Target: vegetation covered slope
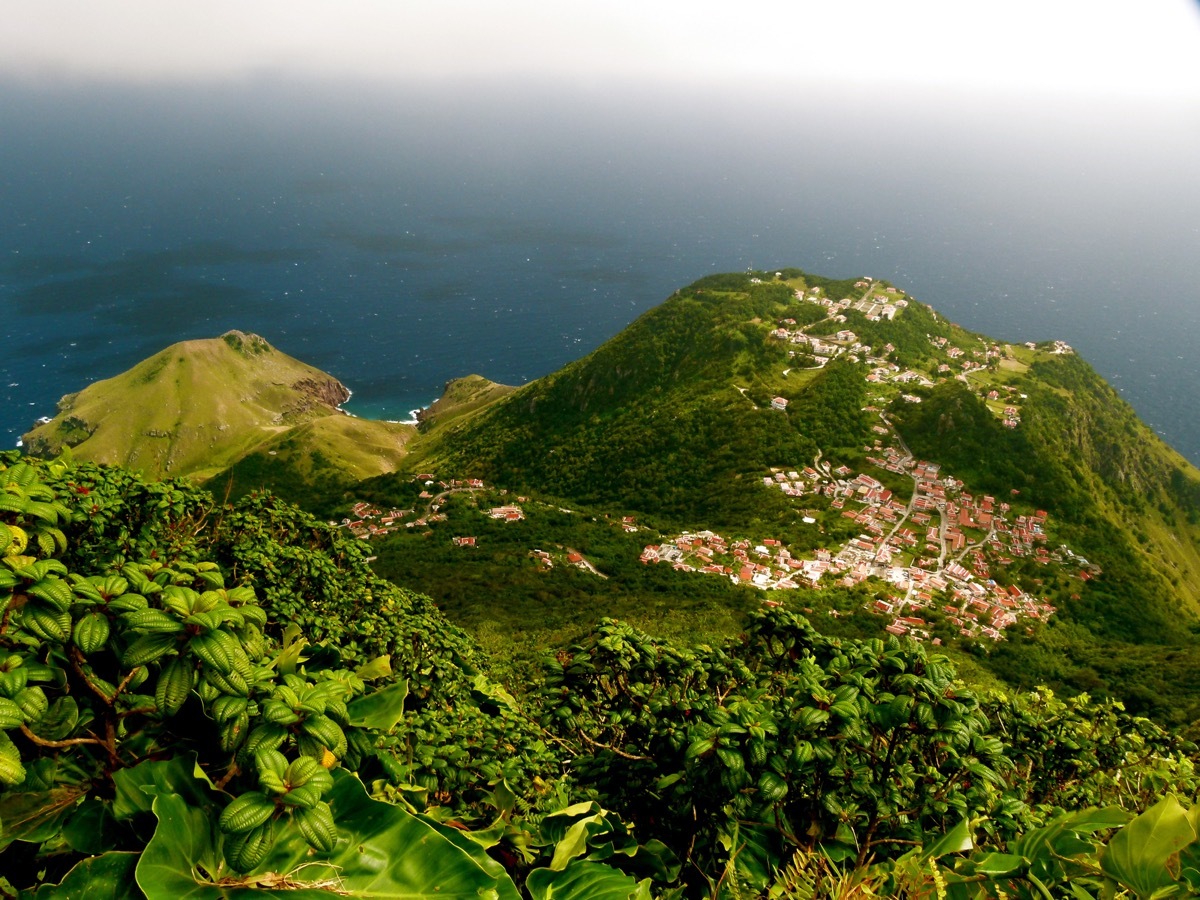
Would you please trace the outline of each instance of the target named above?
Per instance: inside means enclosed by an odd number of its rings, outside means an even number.
[[[350,486],[363,479],[394,471],[405,457],[408,443],[417,432],[412,424],[372,420],[341,414],[332,414],[298,424],[271,436],[227,468],[207,479],[212,489],[235,500],[268,486],[280,498],[303,503],[312,512],[328,517],[343,506],[345,493]]]
[[[1200,716],[1200,692],[1189,673],[1200,658],[1194,626],[1200,605],[1200,473],[1153,434],[1085,362],[1059,342],[1009,346],[964,330],[883,282],[832,282],[797,271],[711,276],[681,290],[592,354],[466,418],[422,435],[413,445],[406,470],[482,478],[492,484],[651,519],[662,528],[727,530],[736,536],[771,535],[793,545],[812,546],[814,532],[800,518],[815,508],[829,546],[860,529],[818,496],[796,501],[762,484],[762,476],[830,461],[880,477],[904,505],[914,481],[879,467],[888,451],[938,464],[961,483],[961,492],[1014,507],[1013,514],[1048,513],[1047,549],[1070,548],[1062,566],[1044,573],[1034,559],[995,561],[978,579],[999,578],[1052,598],[1056,610],[1048,626],[1010,631],[1007,641],[978,652],[986,666],[1023,685],[1045,683],[1125,697],[1139,709],[1177,722]],[[403,479],[384,477],[362,488],[378,503],[403,492]],[[419,572],[421,553],[407,566],[391,546],[384,554],[397,571]],[[878,315],[878,304],[904,298],[909,302],[894,315]],[[989,533],[982,526],[967,537],[982,544]],[[868,581],[878,598],[889,585]],[[457,607],[489,600],[454,598]]]
[[[359,422],[355,433],[336,408],[350,396],[346,388],[332,377],[277,350],[261,337],[232,331],[218,339],[188,341],[171,346],[120,375],[93,384],[78,393],[63,397],[53,421],[36,427],[22,438],[31,453],[46,456],[70,446],[78,459],[121,464],[153,477],[188,475],[202,479],[224,469],[253,450],[290,433],[300,425],[309,428],[292,436],[292,440],[327,452],[359,478],[380,473],[395,462],[409,430],[386,423]],[[340,448],[369,445],[371,453],[339,452]],[[316,425],[320,419],[338,416],[337,424]]]
[[[468,473],[511,487],[527,487],[589,503],[603,503],[707,525],[744,524],[771,514],[774,495],[752,491],[748,482],[771,466],[806,464],[816,458],[862,461],[875,418],[864,410],[881,390],[863,379],[868,365],[839,359],[819,369],[805,368],[767,336],[783,318],[823,319],[822,307],[796,303],[795,287],[827,283],[812,276],[768,281],[742,276],[712,276],[681,290],[592,354],[506,397],[485,413],[416,445],[407,467]],[[1014,371],[991,367],[1013,392],[1022,394],[1020,427],[1007,428],[973,384],[947,377],[932,389],[914,388],[924,403],[903,403],[894,395],[878,399],[916,456],[943,464],[976,490],[1018,495],[1072,524],[1098,559],[1134,565],[1133,579],[1151,578],[1156,592],[1173,608],[1200,612],[1200,473],[1144,426],[1125,402],[1076,354],[1044,356]],[[912,304],[892,322],[871,322],[850,310],[845,325],[864,343],[887,344],[902,367],[940,362],[931,338],[987,342],[942,320],[920,304]],[[833,293],[862,294],[846,283],[834,283]],[[770,408],[774,396],[790,401],[784,413]]]
[[[722,525],[783,517],[786,511],[763,496],[747,502],[746,488],[756,472],[783,459],[810,462],[819,449],[832,456],[861,444],[867,432],[864,383],[851,367],[835,365],[821,371],[788,368],[787,358],[763,341],[767,323],[782,315],[793,299],[793,289],[785,284],[747,285],[744,279],[717,276],[680,291],[589,356],[515,392],[468,422],[452,424],[429,441],[416,443],[406,469],[466,470],[499,484],[534,488],[563,497]],[[783,414],[770,408],[776,395],[796,399],[796,410]]]
[[[487,658],[424,599],[373,576],[361,546],[289,505],[260,494],[230,507],[185,482],[147,483],[119,468],[26,461],[0,454],[0,896],[257,897],[298,890],[303,897],[483,897],[540,900],[870,896],[1024,897],[1173,896],[1200,889],[1194,746],[1112,704],[1035,694],[979,695],[962,684],[944,659],[911,642],[855,641],[823,636],[793,612],[766,608],[750,618],[743,634],[714,646],[672,645],[610,620],[570,647],[548,648],[542,689],[519,702],[487,675]]]
[[[927,592],[929,636],[979,655],[980,664],[1014,683],[1091,690],[1121,698],[1169,722],[1200,717],[1200,687],[1189,673],[1200,660],[1195,624],[1200,594],[1200,473],[1156,438],[1086,364],[1060,343],[1004,345],[960,328],[884,281],[835,281],[793,270],[709,276],[679,291],[589,356],[516,391],[473,376],[451,383],[415,436],[399,427],[330,415],[288,426],[303,410],[275,414],[279,424],[254,426],[259,443],[233,448],[214,490],[236,499],[266,484],[328,518],[346,517],[354,499],[412,512],[401,533],[424,542],[393,537],[378,553],[381,570],[440,597],[470,621],[499,621],[470,609],[492,609],[498,595],[524,597],[506,611],[535,607],[548,592],[541,571],[508,578],[503,568],[529,564],[527,553],[547,542],[545,527],[526,552],[461,554],[413,475],[432,472],[444,485],[456,478],[481,478],[498,491],[534,492],[550,508],[568,501],[616,524],[627,515],[655,527],[654,541],[672,541],[681,530],[714,529],[738,539],[770,537],[798,553],[825,549],[831,556],[873,525],[881,537],[899,530],[867,515],[859,473],[891,494],[892,512],[904,516],[908,545],[891,544],[897,570],[960,566],[959,584]],[[1024,591],[1055,608],[1048,622],[1010,629],[995,647],[959,641],[973,588],[986,583]],[[858,620],[859,607],[913,600],[914,589],[895,591],[877,556],[841,568],[856,593],[831,600],[831,612]],[[1040,555],[1012,556],[993,530],[970,517],[968,496],[1036,521]],[[900,458],[938,464],[956,487],[917,527],[914,471],[887,463]],[[597,593],[651,609],[663,605],[664,574],[610,580]],[[168,353],[134,370],[158,387],[176,382]],[[802,498],[778,489],[782,479],[810,467],[818,474]],[[283,357],[233,338],[234,357]],[[146,417],[171,403],[152,399],[122,405]],[[399,465],[403,470],[351,489],[354,479]],[[719,601],[734,622],[743,611],[730,593]],[[644,568],[633,555],[600,574]],[[136,424],[127,429],[143,446],[171,441],[144,435]],[[951,529],[961,529],[964,546],[951,548]],[[77,427],[65,413],[51,428]],[[796,595],[801,608],[822,603]],[[77,448],[86,452],[99,430]]]
[[[1199,479],[1195,468],[1153,434],[1118,395],[1078,356],[1065,355],[1036,363],[1016,383],[1025,394],[1020,429],[1003,429],[972,392],[957,384],[940,385],[924,395],[925,403],[908,407],[895,419],[916,451],[944,461],[988,490],[1011,484],[1062,519],[1057,536],[1082,552],[1105,572],[1102,577],[1074,585],[1053,621],[1033,636],[1018,634],[992,654],[993,667],[1015,684],[1053,683],[1078,689],[1116,693],[1141,710],[1181,721],[1194,721],[1200,714],[1200,693],[1191,674],[1200,660],[1196,637],[1196,612],[1200,605],[1200,512],[1197,502]]]

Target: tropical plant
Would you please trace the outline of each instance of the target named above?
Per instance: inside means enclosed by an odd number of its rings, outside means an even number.
[[[331,643],[310,642],[294,621],[278,632],[250,584],[229,585],[215,561],[120,561],[148,543],[186,556],[198,550],[193,541],[161,542],[197,513],[187,492],[158,506],[155,525],[122,508],[121,493],[135,482],[92,468],[82,472],[9,460],[0,471],[2,532],[0,581],[0,863],[6,889],[37,888],[37,896],[71,895],[83,889],[153,897],[207,896],[285,888],[321,893],[384,896],[519,896],[509,873],[483,851],[488,839],[440,823],[446,786],[461,787],[461,796],[499,785],[515,800],[503,777],[524,775],[511,732],[473,766],[450,734],[423,735],[439,745],[429,758],[411,759],[422,726],[443,724],[453,710],[438,690],[433,669],[453,661],[423,657],[419,647],[393,669],[391,655],[362,658],[365,646],[412,644],[407,628],[424,627],[399,616],[392,634],[350,645],[346,657]],[[510,808],[505,831],[510,841],[560,854],[542,881],[569,880],[556,897],[626,878],[601,860],[638,856],[636,842],[607,840],[608,850],[558,852],[552,839],[532,841]],[[490,706],[508,702],[503,691],[477,672],[457,694],[458,721],[482,722]],[[64,564],[72,524],[79,526],[112,573]],[[69,479],[84,506],[60,502],[48,482]],[[597,808],[589,820],[588,839],[620,829]],[[359,774],[397,777],[375,790],[400,802],[374,800]],[[482,771],[505,752],[517,765]],[[461,783],[445,773],[447,757],[462,764],[459,770]],[[106,546],[102,536],[115,527],[121,542]],[[92,492],[110,499],[106,518]],[[394,754],[403,743],[411,749],[405,762]]]

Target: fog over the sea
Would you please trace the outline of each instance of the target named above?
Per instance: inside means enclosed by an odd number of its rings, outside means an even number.
[[[64,393],[119,371],[171,342],[242,327],[344,379],[363,413],[397,417],[434,398],[446,379],[474,371],[513,384],[540,376],[592,349],[679,286],[709,272],[793,265],[827,275],[889,278],[967,327],[1010,340],[1061,338],[1075,346],[1174,446],[1200,462],[1200,427],[1192,398],[1200,376],[1200,91],[1197,6],[1187,3],[1114,4],[1022,3],[988,14],[930,0],[908,6],[858,0],[835,13],[804,2],[776,20],[765,3],[736,12],[715,4],[561,4],[539,19],[534,4],[406,4],[227,3],[162,5],[130,1],[103,5],[57,2],[15,12],[0,38],[0,217],[0,424],[11,442]]]

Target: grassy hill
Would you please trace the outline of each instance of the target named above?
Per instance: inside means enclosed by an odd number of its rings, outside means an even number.
[[[403,459],[409,442],[416,433],[416,427],[410,424],[369,420],[337,413],[308,421],[271,436],[231,465],[208,480],[208,485],[214,493],[236,499],[264,486],[283,499],[302,503],[312,512],[327,517],[344,505],[347,490],[358,481],[394,471]]]
[[[284,448],[311,463],[314,450],[358,478],[376,474],[394,467],[413,428],[350,418],[336,408],[350,396],[346,388],[331,376],[277,350],[259,336],[232,331],[219,338],[183,342],[168,347],[125,372],[61,399],[56,417],[23,436],[24,445],[35,455],[51,455],[68,446],[79,459],[121,465],[151,478],[187,475],[202,481],[258,450],[267,455]]]

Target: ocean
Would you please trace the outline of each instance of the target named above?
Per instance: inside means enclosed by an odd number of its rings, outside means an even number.
[[[825,275],[887,278],[964,326],[1009,341],[1060,338],[1075,347],[1172,446],[1200,463],[1200,425],[1193,396],[1200,377],[1200,117],[1195,109],[1070,98],[882,95],[829,90],[801,96],[779,92],[643,90],[637,85],[432,84],[299,83],[265,77],[251,82],[155,87],[0,84],[0,390],[0,440],[10,445],[65,394],[112,375],[175,341],[245,329],[341,379],[352,391],[351,412],[398,420],[436,398],[447,380],[473,372],[507,384],[523,384],[587,353],[678,288],[710,272],[794,266]]]

